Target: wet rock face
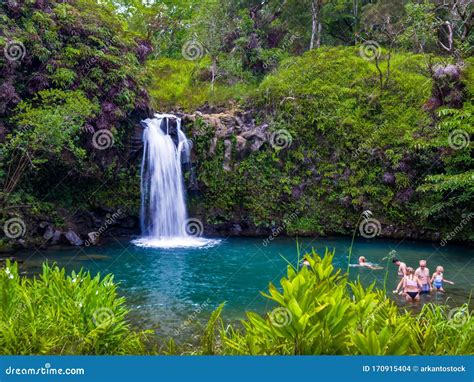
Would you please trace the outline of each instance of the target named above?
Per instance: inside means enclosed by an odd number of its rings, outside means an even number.
[[[214,136],[210,138],[210,146],[208,155],[212,157],[215,153],[218,142],[223,140],[225,149],[223,165],[224,170],[231,171],[231,156],[234,151],[238,159],[242,159],[254,152],[258,151],[269,139],[269,125],[265,124],[257,125],[250,112],[226,112],[207,114],[198,111],[193,114],[181,114],[188,136],[200,136],[208,133],[207,127],[214,132]]]
[[[182,129],[189,138],[207,135],[209,130],[213,132],[213,136],[209,138],[210,144],[207,155],[210,157],[215,156],[219,141],[223,142],[225,149],[225,154],[222,165],[225,171],[232,171],[231,163],[234,152],[237,160],[241,160],[248,156],[252,153],[260,150],[265,143],[269,142],[270,134],[268,124],[263,124],[257,125],[250,112],[220,112],[213,110],[209,110],[209,114],[198,111],[192,114],[173,113],[182,119]],[[144,126],[142,123],[141,126],[137,126],[126,145],[128,149],[127,158],[130,161],[137,159],[143,147],[142,136]],[[164,132],[170,135],[177,146],[178,144],[177,121],[173,119],[164,119],[162,123],[161,128]]]
[[[225,140],[224,143],[225,150],[224,153],[224,161],[223,166],[224,170],[229,171],[233,170],[232,169],[231,167],[232,157],[232,144],[231,140]]]
[[[43,239],[47,241],[51,240],[55,235],[55,231],[53,227],[50,225],[48,225],[43,235]]]
[[[166,134],[170,136],[176,146],[178,146],[179,142],[177,123],[177,119],[168,118],[164,118],[161,123],[160,129]]]

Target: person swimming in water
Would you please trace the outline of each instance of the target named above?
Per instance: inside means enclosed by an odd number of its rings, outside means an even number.
[[[398,288],[399,290],[402,285],[402,290],[408,302],[420,301],[420,292],[422,285],[419,279],[415,274],[414,269],[410,267],[406,268],[407,274],[400,282],[398,287],[397,285],[397,290],[393,292],[398,292]]]
[[[384,268],[378,266],[375,264],[369,263],[367,262],[365,257],[364,256],[360,256],[358,260],[359,264],[357,265],[360,267],[365,267],[374,270],[379,270]]]
[[[436,266],[436,271],[433,275],[431,279],[431,282],[436,289],[442,292],[446,292],[443,288],[443,282],[453,285],[454,285],[454,282],[445,279],[444,276],[444,268],[441,266]]]

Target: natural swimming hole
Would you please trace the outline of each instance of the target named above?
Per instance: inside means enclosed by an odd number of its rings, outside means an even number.
[[[18,259],[25,261],[20,266],[22,272],[30,275],[39,273],[43,261],[54,262],[70,271],[84,269],[92,273],[113,274],[121,295],[126,297],[133,324],[143,329],[153,329],[160,338],[172,336],[180,340],[189,340],[199,325],[204,325],[214,309],[222,303],[226,303],[223,313],[224,319],[234,321],[245,317],[245,311],[253,311],[263,314],[273,308],[272,304],[259,293],[267,290],[270,282],[278,286],[280,279],[286,275],[288,263],[297,264],[297,246],[295,238],[277,238],[265,247],[262,238],[225,238],[215,245],[197,248],[145,248],[134,245],[130,239],[110,242],[99,247],[49,250],[26,251],[17,254]],[[395,250],[399,259],[416,268],[420,259],[426,259],[432,274],[437,265],[444,265],[446,279],[454,281],[456,285],[446,285],[446,293],[436,292],[423,296],[419,304],[406,303],[402,297],[391,293],[397,283],[397,269],[392,263],[388,264],[387,291],[400,306],[416,310],[429,301],[457,306],[469,301],[473,289],[474,262],[472,256],[472,248],[451,244],[442,248],[437,243],[400,241],[378,239],[368,240],[357,239],[353,250],[351,263],[357,263],[357,257],[364,255],[370,262],[380,264],[385,269],[377,270],[350,268],[350,276],[354,281],[359,277],[363,284],[368,285],[375,281],[377,286],[382,288],[387,264],[382,260],[390,251]],[[336,250],[334,265],[346,271],[350,238],[339,237],[335,238],[299,239],[302,255],[314,248],[321,256],[327,248]]]

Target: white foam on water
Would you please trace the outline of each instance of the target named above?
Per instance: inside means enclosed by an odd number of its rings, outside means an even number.
[[[210,239],[195,237],[177,237],[163,238],[143,237],[132,241],[132,243],[139,247],[148,248],[160,248],[164,249],[181,248],[208,248],[213,247],[219,244],[222,240],[214,239]]]

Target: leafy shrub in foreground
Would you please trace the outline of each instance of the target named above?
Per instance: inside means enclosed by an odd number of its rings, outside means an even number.
[[[426,304],[419,314],[415,315],[400,310],[393,301],[389,299],[383,291],[374,289],[374,285],[365,288],[359,282],[350,283],[345,275],[332,266],[333,254],[327,251],[323,259],[315,253],[306,256],[311,265],[311,269],[304,268],[299,271],[289,266],[287,277],[281,280],[281,291],[270,283],[269,294],[262,293],[265,297],[277,303],[277,307],[264,317],[248,311],[246,320],[242,321],[243,331],[229,326],[221,328],[221,346],[217,352],[222,354],[259,355],[317,355],[321,354],[342,355],[405,355],[409,354],[438,355],[446,354],[455,355],[473,353],[474,345],[473,335],[474,321],[467,305],[456,309]]]
[[[117,287],[113,281],[113,277],[109,275],[101,279],[99,275],[92,277],[89,273],[81,272],[66,276],[65,270],[43,264],[43,274],[32,279],[18,276],[18,265],[7,262],[6,267],[0,270],[0,354],[12,355],[49,354],[93,354],[97,355],[110,354],[145,354],[146,331],[138,333],[131,331],[125,317],[128,312],[124,305],[125,298],[117,298]]]

